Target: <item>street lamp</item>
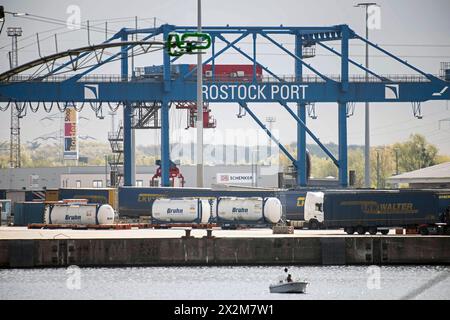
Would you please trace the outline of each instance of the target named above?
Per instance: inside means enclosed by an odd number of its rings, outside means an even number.
[[[258,160],[257,155],[258,157],[258,151],[256,150],[252,150],[251,153],[251,162],[252,180],[252,186],[254,187],[258,187]],[[256,160],[254,159],[256,158]],[[255,156],[256,154],[256,157]]]
[[[202,78],[203,74],[202,59],[201,52],[199,52],[197,56],[197,118],[196,122],[197,132],[197,187],[202,188],[203,186],[203,108],[202,85]],[[202,33],[201,10],[201,0],[197,0],[197,32]]]
[[[365,104],[365,165],[365,187],[368,188],[371,186],[370,171],[370,121],[369,108],[369,104],[367,101]],[[365,8],[366,16],[366,40],[370,39],[369,38],[368,17],[369,19],[369,7],[374,6],[380,6],[376,3],[371,3],[368,2],[364,3],[359,3],[353,7],[361,7]],[[368,43],[366,43],[365,50],[365,68],[368,69],[369,67],[369,48]],[[366,82],[368,82],[368,73],[366,70]]]
[[[108,155],[106,154],[104,154],[105,162],[105,187],[108,187]]]
[[[269,130],[272,134],[273,123],[277,122],[276,121],[276,117],[272,116],[268,116],[267,118],[266,116],[266,122],[269,123]],[[267,155],[269,158],[269,162],[271,165],[272,147],[272,140],[269,136],[268,143],[268,150]]]
[[[399,159],[398,155],[399,149],[397,148],[394,149],[395,154],[395,158],[396,166],[395,175],[399,175]]]

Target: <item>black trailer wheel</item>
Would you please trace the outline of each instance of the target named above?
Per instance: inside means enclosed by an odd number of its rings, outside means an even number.
[[[390,232],[389,231],[388,229],[385,229],[380,231],[382,235],[386,235]]]
[[[420,227],[419,229],[419,233],[422,235],[429,235],[429,231],[427,227]]]
[[[376,235],[377,231],[378,233],[377,227],[369,227],[369,231],[368,229],[370,235]]]
[[[358,226],[356,229],[356,232],[360,235],[364,235],[366,233],[366,229],[362,226]]]
[[[344,230],[347,234],[351,235],[354,234],[355,231],[353,227],[346,227],[348,228],[344,228]]]

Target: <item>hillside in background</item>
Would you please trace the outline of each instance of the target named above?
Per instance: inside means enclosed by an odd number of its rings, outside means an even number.
[[[398,173],[407,172],[440,163],[450,161],[450,155],[440,155],[436,146],[429,144],[422,135],[412,135],[408,141],[387,146],[371,148],[371,178],[373,186],[384,187],[387,178]],[[222,144],[213,148],[205,144],[205,163],[210,165],[223,164],[225,152],[229,153],[226,164],[267,164],[269,151],[267,147],[259,147],[259,160],[256,154],[257,147],[227,146],[228,152]],[[62,149],[60,144],[44,144],[37,146],[22,146],[22,167],[46,167],[76,165],[75,161],[62,161]],[[106,159],[111,153],[110,145],[106,143],[84,141],[80,141],[78,166],[105,165]],[[310,153],[312,166],[311,174],[314,178],[337,177],[338,171],[333,163],[317,145],[309,144],[307,146]],[[348,169],[356,172],[356,186],[363,186],[364,162],[364,146],[353,145],[348,147]],[[159,156],[159,146],[136,146],[136,165],[154,165]],[[178,161],[182,164],[194,164],[195,145],[171,145],[172,160]],[[9,143],[0,141],[0,168],[9,168]],[[278,151],[277,147],[272,146],[272,163],[276,163],[277,157],[281,166],[285,168],[291,164],[287,157]],[[338,158],[338,146],[332,143],[324,145]],[[292,143],[285,148],[295,157],[296,153],[296,145]],[[234,156],[236,151],[236,162]],[[210,156],[206,156],[207,152]]]
[[[64,162],[62,159],[62,145],[58,143],[51,144],[42,144],[38,146],[26,145],[22,145],[22,167],[49,167],[56,166],[73,165],[74,161],[68,161]],[[250,164],[256,161],[257,157],[254,153],[252,162],[252,153],[257,151],[257,147],[229,146],[220,145],[213,147],[205,144],[205,155],[208,149],[212,157],[218,162],[223,162],[224,152],[229,152],[229,157],[226,162],[234,165],[234,151],[238,156],[237,164]],[[105,161],[105,155],[111,155],[111,150],[110,145],[106,143],[87,141],[80,141],[79,148],[79,165],[104,165]],[[160,147],[153,145],[144,146],[140,145],[136,147],[136,161],[138,165],[153,165],[156,159],[159,159]],[[183,164],[194,164],[195,144],[173,144],[171,148],[173,160],[178,160]],[[0,142],[0,167],[5,168],[9,166],[9,143],[5,141]],[[273,145],[271,151],[265,146],[259,146],[259,162],[263,162],[269,154],[275,156],[280,153],[277,147]],[[307,148],[312,156],[320,158],[326,158],[325,154],[318,145],[308,144]],[[334,154],[338,154],[338,145],[331,143],[325,145]],[[362,151],[364,146],[349,146],[349,151],[353,150]],[[291,143],[287,148],[293,152],[296,148],[295,144]],[[217,154],[211,149],[214,149],[221,153],[222,155]]]

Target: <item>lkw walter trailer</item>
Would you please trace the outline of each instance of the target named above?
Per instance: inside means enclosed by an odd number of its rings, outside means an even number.
[[[349,234],[357,233],[362,234],[368,232],[373,235],[379,232],[386,235],[391,227],[417,228],[421,234],[425,235],[431,232],[436,233],[448,233],[448,226],[449,212],[439,207],[437,193],[431,191],[383,190],[365,190],[345,191],[308,192],[305,201],[305,219],[309,225],[333,229],[342,228]]]

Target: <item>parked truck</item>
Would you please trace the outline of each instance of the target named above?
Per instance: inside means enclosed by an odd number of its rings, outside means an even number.
[[[448,233],[449,208],[440,205],[438,193],[434,191],[412,190],[337,190],[331,191],[307,192],[304,207],[304,215],[305,223],[310,229],[325,228],[343,228],[346,233],[351,234],[355,233],[362,234],[368,232],[373,235],[379,232],[386,235],[391,227],[417,228],[420,233],[424,235],[431,233]]]

